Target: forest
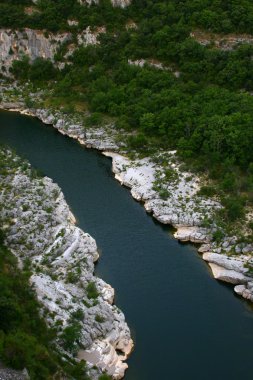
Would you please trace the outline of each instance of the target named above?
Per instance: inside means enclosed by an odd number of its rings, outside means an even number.
[[[30,286],[29,281],[30,274],[28,261],[26,264],[23,271],[19,270],[17,264],[17,258],[3,245],[4,235],[1,231],[0,254],[0,283],[1,287],[0,306],[0,353],[1,361],[7,366],[19,370],[27,369],[31,380],[55,379],[64,374],[69,379],[89,380],[89,377],[84,375],[85,371],[85,363],[71,364],[62,360],[62,356],[57,351],[55,344],[56,333],[54,330],[47,327],[39,312],[40,306],[33,291]]]
[[[26,28],[43,29],[45,33],[71,31],[74,42],[78,32],[90,25],[93,29],[99,26],[106,26],[106,33],[99,36],[100,45],[79,47],[62,70],[57,69],[50,61],[38,59],[31,63],[27,57],[15,62],[11,70],[14,76],[23,83],[30,81],[35,88],[48,88],[51,94],[47,101],[50,106],[61,106],[66,113],[79,112],[84,114],[91,111],[90,126],[101,124],[108,116],[120,131],[127,131],[122,136],[129,148],[143,155],[155,155],[158,150],[177,150],[179,159],[193,172],[207,173],[212,182],[212,187],[206,185],[199,191],[203,196],[219,196],[225,208],[220,216],[223,222],[233,223],[243,218],[247,206],[253,204],[253,44],[248,42],[238,44],[235,48],[219,49],[212,38],[209,44],[200,44],[190,33],[200,30],[208,36],[225,40],[230,35],[253,35],[253,2],[249,0],[173,0],[167,1],[133,0],[131,5],[123,9],[113,8],[109,0],[100,0],[100,5],[82,6],[75,0],[39,0],[36,5],[30,0],[0,0],[0,27],[9,29]],[[55,332],[47,328],[39,314],[39,306],[29,286],[29,264],[22,273],[18,270],[16,260],[3,244],[3,237],[1,233],[0,250],[0,282],[1,286],[0,309],[0,356],[5,364],[17,369],[27,368],[32,380],[51,378],[62,371],[68,374],[69,378],[82,379],[85,363],[69,366],[63,363],[54,346]],[[56,62],[63,61],[67,46],[63,46],[54,57]],[[142,68],[129,62],[144,58],[147,62]],[[71,26],[67,23],[69,19],[77,20],[79,25]],[[163,65],[160,69],[147,63],[151,61]],[[25,12],[28,7],[36,9],[32,12]],[[248,224],[253,230],[253,221]]]
[[[94,120],[101,121],[105,115],[111,117],[117,128],[134,132],[126,141],[130,148],[152,153],[159,149],[177,149],[179,157],[193,170],[207,173],[217,184],[214,190],[220,195],[228,210],[225,218],[233,220],[243,216],[243,207],[253,202],[253,160],[251,147],[253,139],[253,59],[253,47],[251,43],[241,43],[230,49],[218,49],[213,41],[205,46],[191,36],[192,31],[198,30],[225,40],[227,35],[248,34],[253,33],[253,3],[247,0],[211,1],[180,1],[176,0],[164,1],[133,0],[132,4],[124,9],[113,8],[109,0],[101,0],[99,5],[82,6],[75,0],[40,0],[36,6],[36,11],[28,16],[23,10],[32,5],[31,1],[0,1],[0,22],[2,27],[21,28],[25,27],[42,28],[52,32],[72,31],[74,37],[86,27],[106,26],[107,33],[100,35],[100,44],[95,46],[79,47],[70,58],[71,64],[67,64],[63,70],[58,70],[50,63],[38,58],[31,66],[26,57],[21,61],[14,62],[12,73],[20,80],[33,82],[35,86],[48,86],[54,90],[53,98],[66,105],[66,112],[75,112],[75,104],[82,104],[95,114]],[[161,63],[164,69],[158,69],[147,63],[143,68],[128,64],[129,58],[133,61],[139,59]],[[55,56],[56,61],[64,61],[65,45]],[[67,19],[76,19],[80,23],[74,27],[68,25]],[[134,27],[125,27],[131,23]]]

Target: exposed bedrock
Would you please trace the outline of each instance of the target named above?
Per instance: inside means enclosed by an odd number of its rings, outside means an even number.
[[[239,236],[225,236],[218,242],[213,239],[213,234],[217,228],[215,221],[215,213],[223,207],[218,200],[200,196],[198,192],[201,186],[202,179],[195,174],[182,170],[176,156],[175,151],[161,153],[166,158],[166,170],[152,158],[130,159],[126,156],[117,152],[125,150],[124,144],[117,139],[117,132],[111,124],[101,127],[86,128],[82,121],[68,117],[60,112],[41,109],[26,109],[20,98],[20,102],[12,103],[7,96],[2,103],[2,107],[9,109],[18,110],[22,113],[37,117],[45,123],[53,125],[59,132],[76,139],[84,146],[100,150],[104,154],[112,159],[112,169],[116,178],[121,184],[130,188],[131,194],[135,199],[144,203],[144,208],[163,224],[172,225],[177,231],[173,234],[179,241],[196,243],[200,244],[199,253],[209,252],[220,258],[219,262],[214,262],[213,256],[205,254],[204,259],[211,264],[215,278],[243,286],[234,288],[237,293],[248,299],[253,299],[253,289],[251,285],[252,278],[250,269],[253,265],[252,257],[253,247],[251,243],[241,242]],[[232,269],[227,266],[231,259],[241,260],[244,271],[238,270],[238,266]],[[207,221],[212,221],[211,225],[207,226]]]
[[[0,197],[0,215],[4,225],[7,245],[17,257],[21,266],[29,261],[32,273],[31,281],[42,307],[42,312],[49,326],[58,327],[58,344],[59,348],[73,357],[86,358],[89,363],[111,374],[114,379],[121,379],[128,365],[124,362],[132,349],[133,343],[124,315],[113,303],[114,289],[102,280],[94,276],[94,263],[99,257],[95,240],[90,235],[74,225],[75,220],[65,200],[60,188],[48,178],[33,178],[20,170],[1,178],[2,191]],[[64,339],[64,328],[78,324],[78,338],[68,347]]]

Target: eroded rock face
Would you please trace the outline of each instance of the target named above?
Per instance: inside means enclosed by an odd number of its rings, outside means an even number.
[[[111,0],[112,5],[116,7],[121,7],[123,8],[131,4],[131,0]],[[92,3],[99,4],[99,0],[77,0],[79,4],[83,5],[86,4],[91,5]],[[37,0],[32,0],[35,5],[38,1],[39,0]]]
[[[22,370],[24,371],[19,371],[7,368],[0,368],[0,380],[29,380],[30,378],[26,369]]]
[[[196,242],[206,242],[210,240],[210,233],[201,226],[204,219],[210,217],[215,210],[221,207],[217,202],[201,198],[197,194],[199,187],[198,178],[185,172],[179,172],[177,166],[174,162],[174,156],[175,152],[171,152],[166,158],[172,179],[167,181],[167,185],[159,190],[165,194],[164,200],[156,189],[157,181],[163,180],[164,176],[161,167],[150,159],[146,158],[141,160],[132,161],[121,155],[109,152],[105,154],[112,157],[112,166],[115,177],[118,180],[124,185],[131,188],[131,194],[135,199],[145,201],[144,206],[148,212],[152,212],[153,216],[159,221],[164,224],[170,224],[177,228],[179,232],[174,236],[180,240]]]
[[[248,272],[248,269],[244,266],[247,261],[247,260],[245,256],[233,257],[229,257],[225,255],[209,252],[207,252],[203,254],[203,259],[218,266],[226,268],[228,270],[236,271],[236,272],[244,274]]]
[[[118,7],[124,8],[129,5],[131,4],[131,0],[111,0],[113,6]]]
[[[204,46],[209,46],[213,45],[216,49],[218,49],[226,51],[230,51],[235,49],[239,47],[240,45],[245,44],[252,44],[253,42],[253,38],[251,35],[243,34],[229,34],[223,35],[215,33],[207,32],[203,30],[196,30],[190,33],[190,37],[194,39],[200,44]]]
[[[218,280],[230,283],[236,285],[234,289],[235,292],[248,300],[253,301],[253,279],[250,274],[248,269],[247,264],[251,262],[252,258],[253,257],[245,255],[235,256],[228,256],[224,254],[219,254],[211,252],[205,252],[203,255],[203,259],[207,261],[212,271],[214,277]]]
[[[74,218],[65,200],[60,188],[48,178],[33,178],[28,169],[24,171],[18,168],[14,173],[10,170],[9,174],[1,178],[2,192],[0,196],[1,212],[1,219],[4,223],[7,245],[17,257],[22,268],[24,260],[30,260],[32,275],[30,280],[36,292],[37,297],[43,307],[48,325],[54,327],[58,326],[58,346],[74,358],[82,346],[83,357],[79,354],[79,358],[84,357],[85,353],[96,351],[96,360],[91,354],[90,361],[91,366],[95,365],[102,370],[108,371],[114,379],[121,379],[127,367],[125,360],[132,349],[133,343],[123,314],[116,306],[112,305],[114,296],[114,289],[102,280],[94,276],[94,263],[98,258],[96,242],[90,235],[74,225]],[[64,329],[74,324],[78,323],[79,335],[77,340],[68,347],[64,339]],[[8,151],[6,156],[8,160],[18,160]]]
[[[9,29],[3,30],[2,28],[0,31],[0,65],[5,67],[5,70],[8,71],[13,61],[21,58],[22,56],[27,55],[32,61],[39,57],[42,58],[48,59],[53,61],[55,53],[60,45],[66,41],[70,39],[70,33],[56,34],[54,35],[49,32],[46,36],[42,31],[29,29],[27,28],[22,31],[13,31]]]
[[[178,78],[179,78],[181,74],[180,72],[173,69],[172,67],[164,65],[164,64],[156,59],[145,59],[141,58],[143,59],[135,59],[137,60],[128,59],[128,64],[130,65],[137,66],[142,68],[146,66],[145,65],[161,70],[168,71],[172,72],[175,77]],[[131,29],[131,28],[127,26],[127,28]],[[134,28],[134,27],[135,26],[131,27]]]
[[[234,290],[237,294],[250,301],[253,302],[253,282],[251,281],[244,285],[239,285],[235,286]]]
[[[77,35],[77,43],[72,43],[72,33],[57,33],[55,34],[27,28],[22,31],[17,30],[15,31],[8,29],[0,29],[0,73],[8,74],[14,60],[20,60],[24,56],[28,56],[28,57],[32,63],[37,58],[43,58],[51,61],[61,69],[69,61],[66,59],[62,62],[55,63],[54,58],[56,53],[63,44],[68,43],[67,51],[64,58],[67,58],[80,46],[94,45],[98,43],[98,35],[105,32],[105,27],[100,27],[93,31],[91,31],[90,27],[88,27]]]
[[[246,284],[248,280],[246,276],[245,276],[239,272],[237,272],[234,270],[230,270],[215,264],[209,262],[209,265],[212,271],[213,275],[215,279],[233,284]]]
[[[129,5],[131,4],[131,0],[111,0],[112,5],[115,7],[119,7],[124,8]],[[92,3],[99,4],[99,0],[78,0],[78,1],[81,5],[86,4],[91,5]]]

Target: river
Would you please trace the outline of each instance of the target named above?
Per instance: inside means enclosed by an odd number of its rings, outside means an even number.
[[[111,161],[96,151],[83,148],[75,141],[60,134],[54,129],[33,118],[9,112],[0,111],[0,142],[7,144],[30,161],[32,165],[59,184],[77,220],[78,225],[94,237],[101,251],[101,256],[96,267],[96,273],[116,289],[115,303],[123,310],[135,341],[135,349],[128,361],[129,369],[126,374],[125,380],[228,380],[252,379],[253,348],[253,311],[247,302],[233,294],[232,288],[214,280],[207,265],[198,254],[195,247],[178,243],[173,237],[169,229],[154,221],[141,205],[133,200],[128,189],[120,186],[111,173]]]

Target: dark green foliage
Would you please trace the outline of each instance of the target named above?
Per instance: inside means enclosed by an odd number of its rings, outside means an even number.
[[[28,79],[32,81],[46,81],[58,78],[57,77],[57,71],[54,67],[51,61],[40,58],[38,58],[31,64],[29,64],[29,60],[27,56],[24,56],[22,60],[14,61],[12,66],[11,71],[18,79],[22,80],[26,80]]]
[[[26,16],[24,14],[24,9],[22,3],[21,5],[17,4],[9,4],[9,0],[8,3],[7,2],[1,2],[0,5],[0,23],[1,27],[11,27],[15,26],[16,28],[20,28],[25,26],[26,22],[28,21]]]
[[[62,334],[61,337],[63,341],[63,345],[66,351],[74,352],[77,346],[77,344],[79,340],[81,328],[81,326],[79,322],[74,322],[68,326],[64,329]]]
[[[21,311],[19,305],[12,300],[8,298],[5,296],[1,296],[0,299],[0,323],[1,329],[5,332],[11,331],[11,330],[16,328],[18,326],[20,318],[21,318]]]
[[[81,309],[77,309],[76,311],[72,313],[73,320],[74,319],[79,320],[83,320],[84,318],[84,313]]]
[[[144,134],[141,133],[137,133],[139,134],[133,136],[129,136],[129,138],[127,140],[129,147],[135,149],[141,150],[146,147],[144,146],[147,144],[147,140]]]
[[[219,243],[223,238],[224,236],[224,234],[222,230],[219,229],[217,230],[213,233],[213,240]]]
[[[244,213],[245,199],[241,197],[235,197],[231,196],[231,197],[224,198],[222,203],[224,204],[225,208],[225,215],[229,221],[233,222],[237,219],[242,218],[244,215]]]
[[[3,356],[5,363],[13,368],[18,369],[28,368],[31,378],[38,379],[45,379],[55,372],[57,368],[55,361],[51,357],[48,351],[45,346],[41,345],[36,338],[30,335],[20,331],[10,334],[5,338],[4,345],[4,352]]]
[[[97,126],[101,124],[103,119],[102,115],[100,113],[96,112],[92,113],[85,121],[85,123],[88,127],[91,126]]]
[[[104,374],[100,376],[99,379],[100,380],[112,380],[111,376],[107,375],[108,374]]]
[[[83,360],[74,366],[69,370],[69,374],[76,380],[90,380],[90,379],[86,374],[86,364]]]
[[[0,284],[1,288],[0,307],[0,325],[1,357],[5,364],[14,368],[19,369],[27,368],[32,379],[47,379],[51,374],[55,373],[58,367],[56,355],[51,353],[48,344],[55,337],[55,333],[47,329],[46,325],[39,316],[39,306],[29,285],[27,275],[20,272],[17,268],[16,259],[6,248],[0,245]]]
[[[89,6],[82,6],[75,0],[42,0],[38,2],[37,8],[41,13],[26,16],[23,11],[24,7],[33,4],[30,0],[1,0],[0,7],[0,22],[1,26],[14,28],[26,26],[32,27],[43,28],[54,31],[68,28],[67,19],[72,18],[79,19],[81,29],[88,25],[95,26],[107,24],[109,30],[114,27],[118,29],[126,19],[133,19],[140,23],[141,37],[139,41],[143,41],[145,45],[149,40],[149,33],[153,31],[153,42],[159,41],[159,48],[170,43],[170,39],[165,37],[172,35],[175,38],[184,38],[187,34],[188,27],[199,27],[217,32],[228,33],[237,31],[238,32],[253,33],[253,6],[251,0],[245,0],[241,1],[235,0],[224,1],[220,0],[214,2],[210,0],[203,1],[195,0],[196,1],[185,0],[180,2],[173,0],[169,2],[163,1],[134,0],[131,6],[126,9],[113,9],[109,0],[100,0],[99,6],[93,5]]]
[[[54,347],[55,331],[48,329],[45,323],[39,316],[39,305],[35,298],[34,293],[29,284],[29,276],[28,272],[21,272],[17,267],[17,259],[3,246],[4,234],[0,228],[0,285],[1,289],[0,304],[0,357],[4,364],[15,369],[22,369],[26,367],[29,373],[31,380],[41,380],[50,379],[57,374],[63,373],[77,380],[89,380],[86,371],[85,361],[78,364],[63,362]],[[70,327],[65,329],[63,333],[66,344],[70,345],[78,339],[80,328],[78,322],[74,322]],[[81,319],[81,312],[77,309],[73,317],[77,319]]]
[[[95,321],[99,323],[101,323],[105,322],[105,321],[104,317],[101,316],[97,314],[95,317]]]
[[[215,189],[211,186],[202,186],[198,193],[199,195],[203,196],[212,197],[216,193]]]
[[[88,298],[91,299],[95,299],[99,296],[99,292],[97,290],[96,286],[94,282],[90,282],[87,286],[86,289]]]
[[[126,137],[126,142],[130,148],[148,153],[158,148],[177,149],[179,155],[190,167],[210,174],[219,184],[216,188],[217,193],[231,194],[234,198],[238,195],[246,195],[249,202],[253,202],[253,174],[250,170],[253,160],[252,150],[253,132],[253,99],[250,94],[253,90],[253,45],[245,43],[232,50],[218,50],[214,45],[204,46],[197,42],[190,34],[193,30],[199,29],[207,33],[212,32],[221,34],[218,38],[225,39],[227,33],[253,33],[253,3],[249,0],[212,1],[208,0],[160,1],[134,0],[130,6],[124,9],[113,8],[109,0],[101,0],[98,5],[82,6],[75,0],[42,0],[36,5],[39,12],[29,16],[22,14],[25,2],[20,3],[3,1],[0,7],[5,7],[0,14],[0,26],[20,27],[27,26],[46,29],[50,31],[73,30],[73,42],[77,33],[89,25],[93,27],[106,26],[107,33],[100,35],[100,45],[79,47],[70,59],[73,63],[60,72],[54,68],[50,62],[43,60],[37,60],[30,66],[26,58],[13,64],[13,72],[16,77],[25,80],[30,79],[35,83],[56,80],[57,84],[52,84],[55,98],[59,98],[58,105],[64,98],[64,111],[74,112],[74,105],[80,102],[94,114],[85,120],[88,126],[101,125],[104,113],[114,119],[117,128],[133,131],[131,136]],[[146,65],[142,68],[127,64],[128,59],[134,60],[143,58],[159,60],[168,70],[159,70]],[[235,201],[225,202],[229,210],[225,217],[231,220],[242,214],[239,206]],[[56,59],[61,60],[67,47],[65,44],[56,55]],[[67,19],[79,20],[79,26],[68,27]],[[126,23],[131,20],[137,24],[137,29],[126,29]],[[177,78],[172,72],[181,72]],[[209,191],[202,189],[202,194]]]
[[[74,284],[78,282],[79,278],[79,275],[73,271],[69,271],[67,275],[67,282]]]

